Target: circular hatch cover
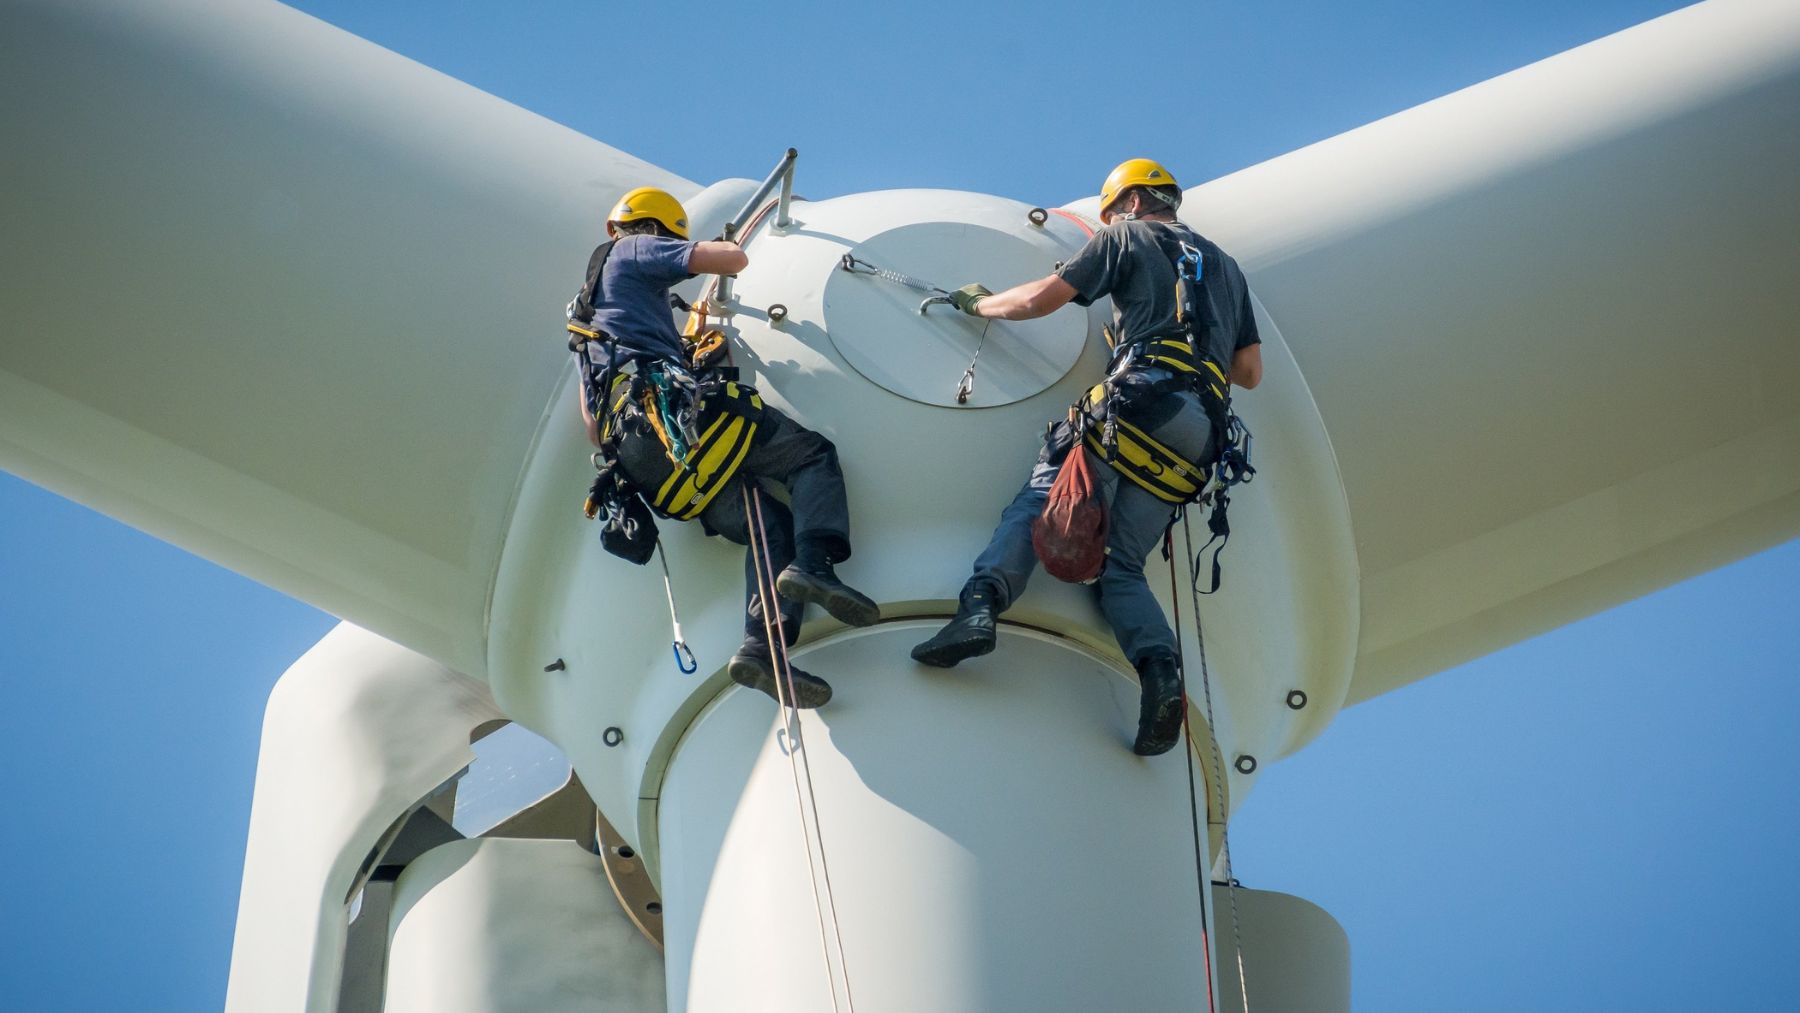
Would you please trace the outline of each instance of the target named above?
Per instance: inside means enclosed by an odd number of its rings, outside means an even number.
[[[849,364],[867,379],[910,400],[947,407],[990,407],[1016,402],[1045,390],[1066,375],[1080,357],[1087,338],[1088,316],[1072,303],[1043,318],[1027,321],[977,320],[943,304],[932,305],[924,315],[918,309],[927,294],[885,278],[840,269],[834,270],[824,292],[825,318],[830,339]],[[1051,273],[1055,261],[1043,247],[996,229],[953,221],[909,224],[877,234],[849,251],[859,260],[950,290],[978,280],[995,292]],[[972,362],[976,371],[966,403],[957,402],[958,387]]]

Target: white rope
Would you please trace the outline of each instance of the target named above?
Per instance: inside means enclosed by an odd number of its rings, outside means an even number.
[[[1223,811],[1224,801],[1220,799],[1220,819],[1216,825],[1220,828],[1222,856],[1224,860],[1227,890],[1232,922],[1234,949],[1244,1013],[1249,1013],[1250,1007],[1244,968],[1241,929],[1236,891],[1237,882],[1233,872],[1229,840],[1228,815]],[[1213,760],[1215,781],[1222,789],[1225,784],[1224,765],[1217,740],[1209,673],[1205,651],[1204,636],[1199,607],[1200,603],[1197,585],[1190,582],[1194,624],[1201,663],[1203,694],[1205,704],[1209,746]],[[1182,509],[1185,549],[1192,552],[1191,529],[1187,513]]]
[[[830,910],[831,934],[836,937],[839,970],[843,978],[844,994],[849,1013],[855,1010],[842,936],[825,851],[809,759],[805,751],[799,708],[792,702],[797,700],[791,665],[787,657],[785,629],[780,613],[758,489],[753,490],[750,482],[743,483],[747,527],[766,634],[771,650],[771,662],[776,665],[776,692],[788,740],[787,754],[807,861],[822,950],[834,1011],[838,1011],[837,974],[833,972],[831,950],[826,931],[826,908]],[[802,767],[805,781],[805,799],[801,793]],[[811,827],[808,826],[808,799],[811,803]],[[818,847],[816,866],[813,845],[816,836]],[[823,896],[820,889],[820,872],[824,877]],[[801,757],[798,766],[795,760],[796,752]]]

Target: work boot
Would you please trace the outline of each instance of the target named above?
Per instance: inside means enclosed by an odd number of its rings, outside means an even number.
[[[936,667],[952,667],[961,661],[991,652],[997,641],[996,624],[999,611],[994,586],[986,580],[971,580],[960,593],[958,611],[952,619],[930,639],[914,647],[911,653],[913,660]]]
[[[1140,721],[1132,752],[1144,756],[1160,755],[1172,749],[1180,738],[1185,700],[1175,658],[1171,654],[1157,653],[1142,659],[1138,664],[1141,688]]]
[[[797,559],[777,576],[775,585],[779,596],[792,602],[817,604],[833,617],[851,626],[862,627],[873,625],[880,619],[879,607],[874,601],[844,583],[836,576],[832,563]]]
[[[777,683],[778,675],[768,644],[759,637],[747,637],[728,662],[728,673],[733,680],[741,685],[757,690],[780,702],[782,694],[787,692],[787,684],[783,682],[778,693]],[[831,687],[823,680],[788,664],[788,672],[792,677],[793,706],[802,709],[817,708],[829,701],[832,695]]]

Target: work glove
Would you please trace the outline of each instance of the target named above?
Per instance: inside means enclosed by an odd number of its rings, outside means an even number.
[[[976,307],[980,300],[994,294],[982,284],[976,283],[964,286],[949,294],[949,300],[956,309],[970,316],[979,316]]]

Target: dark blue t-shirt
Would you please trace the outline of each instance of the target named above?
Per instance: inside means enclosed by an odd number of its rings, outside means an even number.
[[[671,311],[668,295],[670,287],[689,278],[688,264],[696,243],[652,235],[628,235],[617,240],[604,266],[594,298],[594,326],[611,339],[623,353],[643,353],[685,363],[685,351]],[[598,365],[599,350],[595,343],[588,346]]]

